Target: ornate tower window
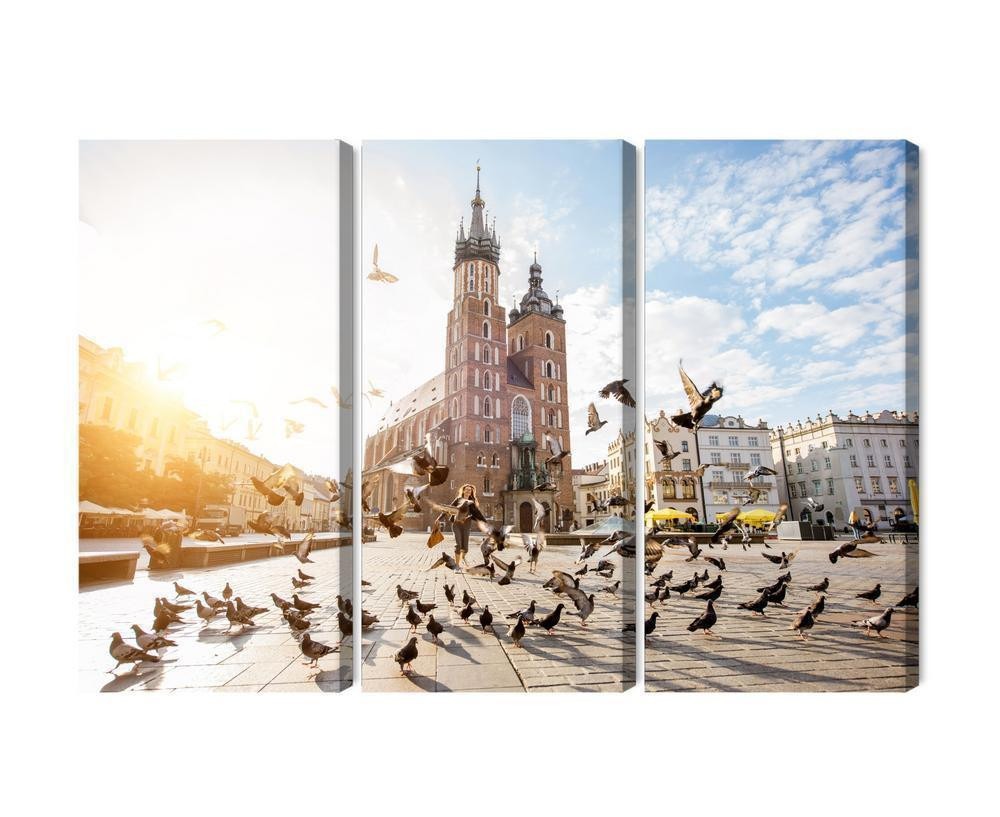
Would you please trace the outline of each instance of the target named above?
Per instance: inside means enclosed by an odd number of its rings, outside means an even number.
[[[490,302],[487,298],[484,302],[484,315],[489,317],[491,313],[490,311],[491,309]],[[486,278],[487,284],[486,291],[489,291],[488,283],[489,277]]]
[[[553,363],[550,361],[546,361],[545,366],[544,373],[546,377],[551,378],[555,376],[555,369]]]
[[[488,390],[492,390],[492,377],[490,371],[485,371],[484,376],[483,387]]]
[[[483,337],[489,340],[490,336],[490,329],[488,321],[483,321]]]
[[[492,417],[492,400],[487,396],[484,400],[484,407],[483,412],[485,417]]]
[[[473,292],[475,287],[475,279],[474,264],[470,263],[468,265],[468,278],[467,289],[469,292]]]
[[[489,345],[485,345],[483,352],[483,361],[487,364],[492,364],[492,359],[491,348]]]
[[[546,348],[554,349],[554,336],[550,331],[546,331],[544,341]]]
[[[516,439],[521,437],[524,434],[531,431],[531,421],[530,408],[526,399],[519,394],[512,402],[511,417],[511,423],[512,437]]]
[[[517,340],[517,351],[523,351],[525,346],[525,339],[523,334],[519,334]]]

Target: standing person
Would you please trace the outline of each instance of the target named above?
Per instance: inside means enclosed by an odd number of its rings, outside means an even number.
[[[456,518],[452,526],[455,542],[455,559],[459,566],[463,566],[469,547],[469,536],[472,525],[477,521],[486,521],[478,505],[478,500],[474,486],[470,484],[465,484],[460,487],[458,494],[452,502],[451,506],[457,506],[464,500],[471,503],[467,518],[461,522]]]

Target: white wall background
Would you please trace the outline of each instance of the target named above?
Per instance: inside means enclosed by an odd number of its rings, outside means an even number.
[[[310,807],[342,813],[550,814],[585,798],[589,814],[646,810],[771,813],[778,802],[791,812],[876,814],[977,806],[992,772],[986,740],[997,723],[992,691],[996,661],[985,589],[955,583],[956,572],[976,558],[978,576],[997,576],[997,549],[979,538],[957,539],[949,530],[946,441],[961,433],[964,411],[991,411],[995,392],[984,356],[996,301],[995,200],[995,22],[983,4],[951,3],[942,10],[916,3],[718,3],[651,10],[652,4],[384,3],[337,8],[322,3],[44,3],[4,9],[0,35],[5,121],[0,166],[3,205],[4,481],[40,508],[30,537],[6,529],[4,677],[8,746],[17,748],[6,796],[16,805],[124,812],[140,801],[143,814],[176,814],[182,800],[202,814],[294,813]],[[657,137],[906,137],[922,145],[923,534],[922,686],[904,696],[645,695],[502,698],[359,695],[302,698],[133,696],[82,697],[76,693],[74,559],[75,407],[70,396],[76,374],[77,139],[84,138],[345,138],[444,138],[499,137]],[[960,413],[948,388],[967,389]],[[165,760],[156,747],[177,751],[178,761]],[[194,754],[218,746],[204,764]]]

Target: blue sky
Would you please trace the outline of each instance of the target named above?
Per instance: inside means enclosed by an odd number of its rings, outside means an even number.
[[[380,267],[400,277],[399,283],[389,285],[363,280],[363,374],[394,400],[443,370],[446,315],[452,304],[452,271],[455,235],[461,216],[469,225],[477,159],[481,167],[481,191],[491,223],[494,217],[501,242],[501,305],[508,309],[527,289],[528,270],[535,247],[543,270],[543,286],[553,299],[558,291],[567,322],[571,426],[574,465],[605,458],[607,443],[620,425],[620,413],[609,403],[606,431],[584,439],[586,406],[598,389],[621,372],[621,143],[613,141],[365,141],[362,150],[363,274],[368,274],[374,244],[378,243]],[[371,409],[365,401],[365,432],[370,434],[389,402],[377,400]]]
[[[833,410],[837,412],[916,408],[915,391],[907,395],[907,365],[915,373],[916,355],[907,356],[906,303],[905,142],[654,141],[646,143],[646,414],[670,413],[685,403],[676,369],[679,357],[699,388],[717,378],[727,389],[719,410],[754,420],[761,416],[774,425]]]

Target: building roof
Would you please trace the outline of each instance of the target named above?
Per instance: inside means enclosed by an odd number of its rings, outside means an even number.
[[[508,357],[507,362],[507,379],[508,385],[521,388],[530,389],[534,389],[533,384],[524,373],[522,369]]]
[[[415,416],[424,410],[436,404],[442,400],[445,394],[445,374],[442,372],[422,384],[412,391],[390,405],[378,423],[378,431],[383,430]]]

